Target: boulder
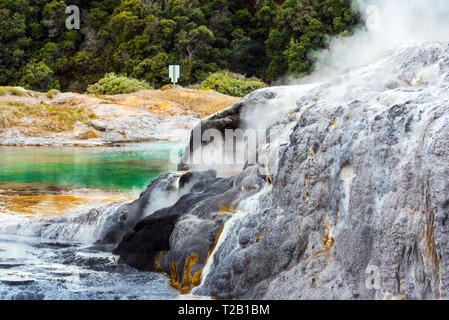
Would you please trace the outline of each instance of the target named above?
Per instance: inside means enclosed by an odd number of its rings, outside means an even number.
[[[91,130],[84,132],[77,136],[77,139],[83,140],[98,139],[99,137],[99,136],[95,131]]]
[[[195,284],[194,278],[198,279],[202,269],[216,243],[218,235],[223,228],[226,221],[235,213],[234,209],[238,204],[241,198],[255,193],[264,184],[256,172],[245,172],[245,175],[253,175],[254,187],[243,190],[245,181],[244,177],[216,178],[216,172],[208,172],[187,172],[178,177],[177,201],[172,205],[162,208],[152,213],[140,220],[134,225],[129,221],[136,221],[138,217],[144,217],[145,206],[151,206],[152,193],[158,193],[158,197],[167,197],[167,193],[162,194],[157,180],[142,194],[139,200],[118,210],[126,217],[120,216],[121,227],[109,228],[110,232],[105,237],[103,242],[116,241],[126,228],[125,225],[129,226],[133,225],[132,229],[121,237],[121,241],[113,252],[121,257],[124,262],[138,269],[148,271],[162,271],[171,275],[173,285],[183,291],[189,291]],[[167,174],[164,179],[171,176]]]

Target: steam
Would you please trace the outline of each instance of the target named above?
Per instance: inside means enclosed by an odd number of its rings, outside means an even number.
[[[172,206],[177,202],[181,195],[178,189],[175,191],[170,191],[159,189],[157,189],[152,192],[150,197],[148,201],[148,204],[146,208],[144,213],[144,217],[152,214],[161,209],[166,208]],[[178,177],[176,184],[178,184],[179,179]]]
[[[371,62],[393,50],[403,46],[434,41],[449,41],[449,2],[445,0],[358,0],[355,5],[360,12],[366,24],[356,31],[353,36],[345,38],[333,38],[330,43],[329,48],[319,53],[317,63],[313,74],[300,81],[302,83],[319,81],[324,78],[340,75],[351,69],[365,65]]]
[[[250,108],[246,108],[242,113],[243,124],[246,128],[259,129],[267,129],[274,123],[285,119],[291,111],[297,108],[297,102],[299,98],[305,94],[309,90],[315,86],[313,84],[308,86],[299,86],[292,91],[291,88],[281,87],[275,87],[276,95],[275,99],[266,100],[259,103],[255,104]]]
[[[247,130],[266,130],[275,124],[276,130],[270,129],[269,141],[281,144],[289,143],[287,137],[292,129],[288,121],[280,124],[282,120],[290,118],[298,119],[302,111],[303,104],[312,99],[316,102],[323,101],[334,103],[355,100],[367,95],[373,95],[370,91],[380,92],[406,85],[414,85],[427,82],[439,76],[437,65],[432,68],[417,63],[400,78],[394,64],[382,63],[385,59],[393,55],[397,50],[424,43],[439,41],[449,41],[449,1],[445,0],[358,0],[354,2],[355,9],[359,11],[365,24],[361,26],[349,37],[336,37],[331,40],[327,49],[319,52],[314,72],[310,76],[290,82],[299,86],[269,88],[264,90],[273,90],[276,94],[274,99],[266,99],[246,105],[241,114],[242,126]],[[243,166],[240,162],[230,166],[223,165],[223,159],[245,153],[246,142],[236,141],[240,148],[230,154],[223,150],[222,139],[217,133],[217,139],[202,149],[202,161],[189,167],[194,170],[217,169],[219,176],[233,175],[241,171]],[[263,143],[252,149],[253,150],[267,149],[269,155],[275,153]],[[400,98],[398,93],[394,97],[384,98],[390,101]],[[203,137],[198,135],[197,142],[200,146]],[[251,153],[250,158],[254,158],[255,151]],[[369,68],[358,69],[371,64]],[[360,71],[351,75],[351,71]],[[381,62],[377,66],[374,62]],[[208,137],[204,141],[209,141]]]

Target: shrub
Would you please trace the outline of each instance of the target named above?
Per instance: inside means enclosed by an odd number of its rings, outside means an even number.
[[[165,85],[161,87],[161,91],[165,91],[173,88],[173,85],[172,84],[169,84]]]
[[[152,89],[149,84],[144,81],[142,81],[122,75],[117,75],[113,73],[108,73],[110,74],[106,74],[104,78],[100,80],[95,84],[89,86],[87,90],[87,94],[108,95],[123,94],[127,94],[142,90],[148,89]]]
[[[210,75],[207,79],[202,82],[202,89],[210,89],[214,90],[223,94],[239,97],[243,97],[256,90],[266,87],[267,85],[261,81],[257,79],[253,78],[248,79],[241,75],[233,73],[226,71],[222,71]]]
[[[0,96],[8,95],[19,96],[24,96],[22,97],[28,96],[27,92],[24,91],[13,87],[0,87]]]
[[[61,92],[57,91],[59,90],[53,89],[49,91],[48,91],[46,95],[47,98],[52,99],[58,94]]]
[[[52,89],[59,89],[60,87],[58,80],[55,78],[53,70],[48,67],[44,62],[30,62],[24,67],[24,71],[20,83],[24,88],[29,89],[45,92]]]

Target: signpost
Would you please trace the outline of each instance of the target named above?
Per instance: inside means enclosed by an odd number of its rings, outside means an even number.
[[[169,76],[174,86],[175,88],[178,81],[180,76],[180,66],[178,65],[170,65],[169,68]]]

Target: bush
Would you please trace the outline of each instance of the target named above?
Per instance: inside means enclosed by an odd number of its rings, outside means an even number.
[[[90,94],[106,95],[125,94],[136,92],[140,90],[152,89],[150,85],[144,81],[142,81],[122,75],[117,75],[113,73],[108,73],[110,74],[106,74],[104,78],[100,80],[95,84],[91,85],[87,88],[87,93]]]
[[[28,96],[27,92],[24,91],[20,89],[12,87],[0,87],[0,96],[9,95],[17,96],[21,96],[25,97]]]
[[[48,67],[44,62],[29,62],[24,68],[23,75],[21,79],[20,83],[24,88],[29,89],[45,92],[52,89],[59,89],[60,87],[58,80],[55,78],[53,70]]]
[[[243,97],[256,90],[263,88],[268,85],[263,82],[254,78],[248,79],[241,75],[233,73],[226,71],[222,71],[210,75],[207,79],[202,82],[202,89],[211,89],[221,93],[233,96],[239,97]]]
[[[168,84],[166,85],[165,85],[161,87],[161,91],[165,91],[168,90],[173,89],[173,85],[172,84]]]
[[[60,93],[59,90],[53,89],[49,91],[48,91],[46,95],[47,98],[52,99],[58,94]]]

